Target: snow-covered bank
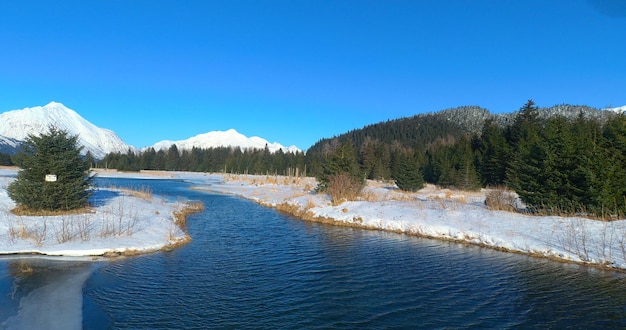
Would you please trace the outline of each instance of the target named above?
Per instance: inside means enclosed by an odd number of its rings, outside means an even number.
[[[315,179],[305,178],[296,183],[293,178],[266,176],[241,176],[225,175],[223,183],[213,184],[208,188],[219,192],[235,194],[290,213],[305,219],[367,228],[393,231],[435,238],[465,242],[508,251],[530,254],[569,262],[584,263],[609,268],[626,270],[626,220],[605,222],[576,217],[536,216],[487,209],[484,203],[485,192],[459,192],[428,186],[416,193],[404,193],[388,183],[368,182],[363,201],[345,202],[336,206],[332,205],[327,195],[314,193]]]
[[[334,207],[327,195],[313,192],[317,182],[312,178],[293,178],[278,176],[230,175],[180,172],[157,172],[123,173],[109,171],[98,173],[103,177],[111,177],[181,179],[193,183],[197,189],[237,195],[286,212],[307,220],[374,229],[393,231],[422,236],[470,243],[507,251],[529,254],[570,262],[583,263],[626,271],[626,220],[605,222],[576,217],[536,216],[487,209],[484,203],[486,191],[476,192],[463,192],[440,189],[430,185],[416,193],[401,192],[391,184],[368,181],[363,200],[343,203]],[[165,218],[172,212],[172,205],[136,200],[142,214],[154,212]],[[164,207],[164,210],[148,211],[149,207]],[[6,200],[5,192],[0,191],[0,201]],[[167,225],[158,225],[153,227],[164,229]],[[105,215],[106,205],[100,213]],[[119,237],[120,243],[125,237]],[[155,221],[158,217],[149,220]]]
[[[0,169],[0,254],[39,254],[53,256],[95,256],[125,254],[145,253],[159,250],[185,242],[189,238],[176,223],[174,213],[186,206],[180,203],[171,203],[157,197],[136,195],[130,192],[116,189],[98,189],[93,196],[94,207],[90,213],[56,216],[18,216],[9,211],[16,206],[8,196],[6,189],[16,171],[11,169]]]

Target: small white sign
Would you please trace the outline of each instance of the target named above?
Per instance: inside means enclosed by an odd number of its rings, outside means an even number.
[[[47,174],[45,177],[45,181],[48,182],[56,182],[57,180],[57,175],[51,174]]]

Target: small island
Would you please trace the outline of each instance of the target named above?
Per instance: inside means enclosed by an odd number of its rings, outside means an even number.
[[[28,138],[15,158],[21,170],[5,168],[1,170],[0,187],[0,218],[0,254],[37,254],[53,256],[112,256],[145,253],[169,248],[185,243],[191,238],[183,231],[186,213],[202,207],[187,203],[172,203],[154,196],[148,191],[134,191],[115,188],[94,188],[92,184],[94,177],[90,171],[88,157],[81,155],[76,136],[69,136],[68,132],[51,127],[47,133]]]

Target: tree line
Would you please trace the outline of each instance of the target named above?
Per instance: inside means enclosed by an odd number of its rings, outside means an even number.
[[[110,153],[101,160],[94,163],[95,167],[114,169],[125,171],[152,170],[235,173],[244,174],[272,174],[287,175],[295,173],[296,168],[303,176],[306,172],[305,157],[304,152],[286,153],[281,150],[271,153],[267,146],[263,149],[242,149],[238,147],[193,148],[189,150],[180,150],[174,143],[166,150],[156,151],[153,147],[138,153],[129,150],[125,153]]]
[[[126,171],[158,170],[255,174],[305,175],[317,177],[322,190],[333,180],[343,180],[348,193],[352,190],[361,188],[365,179],[392,180],[403,190],[414,191],[429,183],[443,187],[472,190],[490,186],[505,186],[517,192],[530,211],[585,213],[606,217],[623,215],[626,210],[626,117],[622,115],[605,116],[603,112],[589,114],[587,107],[575,115],[545,111],[529,101],[511,117],[497,117],[478,107],[466,107],[393,120],[368,126],[328,139],[321,139],[306,152],[286,153],[280,150],[272,154],[268,149],[243,149],[236,147],[220,147],[204,149],[179,150],[175,144],[165,150],[148,149],[141,152],[112,153],[97,162],[88,153],[86,157],[92,166]],[[576,109],[568,106],[559,106],[558,111]],[[7,163],[11,158],[1,158]]]

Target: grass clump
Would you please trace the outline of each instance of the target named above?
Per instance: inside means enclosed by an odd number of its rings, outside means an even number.
[[[197,202],[189,202],[184,205],[181,209],[174,212],[175,221],[176,225],[183,229],[185,229],[187,216],[194,213],[200,212],[204,210],[204,206],[201,202],[195,201]]]
[[[517,211],[516,203],[517,199],[514,193],[504,187],[497,187],[492,189],[486,194],[485,199],[485,204],[489,210],[497,210],[513,212]]]

